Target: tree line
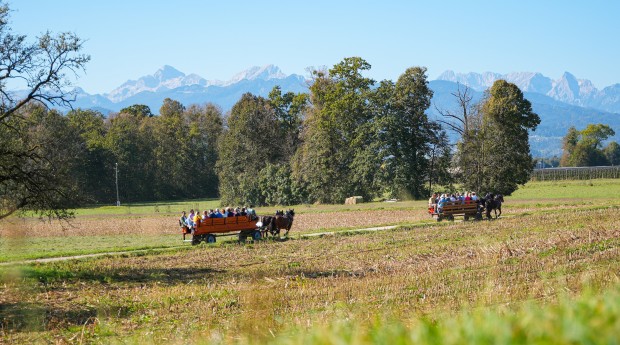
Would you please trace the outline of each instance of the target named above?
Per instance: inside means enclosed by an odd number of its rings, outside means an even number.
[[[582,130],[578,130],[574,127],[570,127],[566,135],[563,139],[563,153],[559,163],[563,167],[605,166],[620,164],[620,145],[615,141],[611,141],[604,146],[603,143],[610,137],[615,136],[615,131],[607,125],[603,124],[589,124]]]

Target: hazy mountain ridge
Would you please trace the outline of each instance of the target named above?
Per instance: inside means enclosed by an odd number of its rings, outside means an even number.
[[[517,85],[522,91],[541,94],[548,96],[556,100],[573,105],[592,108],[608,112],[620,113],[620,84],[616,84],[606,87],[601,90],[597,89],[589,79],[578,79],[573,74],[566,72],[559,78],[554,80],[539,73],[529,72],[518,72],[501,75],[503,74],[490,72],[478,73],[458,73],[448,70],[440,75],[437,79],[442,80],[460,83],[468,86],[477,91],[483,91],[490,87],[496,79],[504,79]]]

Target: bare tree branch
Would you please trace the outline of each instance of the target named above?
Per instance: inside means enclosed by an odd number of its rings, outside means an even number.
[[[70,90],[72,86],[71,79],[82,73],[90,57],[81,53],[83,42],[78,36],[72,33],[61,33],[54,36],[48,31],[32,42],[28,42],[26,36],[12,33],[8,23],[9,7],[0,0],[0,220],[22,211],[26,210],[50,217],[65,218],[71,215],[66,206],[72,202],[73,186],[64,178],[69,168],[66,163],[72,153],[72,147],[67,147],[66,140],[58,139],[58,133],[54,128],[62,128],[59,114],[49,110],[51,106],[70,106],[75,97]],[[26,89],[17,93],[16,89]]]
[[[472,91],[468,86],[457,83],[457,91],[451,93],[455,98],[459,110],[458,114],[451,111],[441,109],[435,105],[435,110],[447,120],[438,120],[438,122],[446,125],[450,129],[457,133],[462,137],[471,130],[471,118],[476,109],[474,104],[472,103],[473,99]]]
[[[89,61],[90,57],[79,53],[83,46],[83,41],[73,33],[62,33],[54,37],[48,32],[38,38],[38,42],[26,46],[25,36],[16,36],[8,34],[4,37],[0,37],[0,41],[6,41],[12,45],[7,53],[0,49],[0,92],[2,99],[2,104],[0,110],[0,123],[15,113],[19,109],[31,101],[36,100],[48,105],[69,106],[74,99],[72,93],[66,89],[72,86],[65,73],[70,72],[77,76],[80,71],[84,71],[85,64]],[[25,97],[18,99],[10,92],[5,89],[7,80],[21,80],[25,81],[29,89]]]

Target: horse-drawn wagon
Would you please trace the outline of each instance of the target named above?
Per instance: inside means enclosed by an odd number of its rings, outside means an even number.
[[[200,220],[195,226],[193,232],[188,225],[181,225],[181,229],[183,234],[183,240],[186,241],[186,235],[191,235],[191,244],[195,245],[201,242],[212,243],[216,243],[216,237],[223,236],[238,236],[240,241],[244,241],[249,237],[255,240],[261,240],[261,234],[259,220],[257,217],[245,216],[236,216],[224,218],[208,218]]]
[[[275,216],[266,216],[258,217],[255,215],[243,215],[221,218],[206,218],[200,220],[192,227],[180,221],[180,226],[184,241],[189,242],[194,246],[202,242],[211,243],[215,243],[217,237],[226,236],[238,236],[239,242],[245,242],[248,237],[257,241],[269,234],[273,236],[280,236],[280,229],[286,229],[286,237],[292,226],[294,214],[293,210],[287,211],[278,211]],[[186,240],[187,235],[191,236],[191,240]]]
[[[455,216],[463,216],[466,221],[472,218],[476,220],[482,220],[482,213],[480,207],[478,203],[474,201],[469,201],[461,204],[461,202],[447,203],[441,208],[436,209],[434,206],[430,206],[428,210],[429,214],[433,217],[440,221],[444,219],[448,220],[453,221]]]
[[[498,218],[501,214],[501,206],[504,201],[503,195],[499,194],[496,195],[488,194],[484,197],[477,200],[469,200],[464,202],[460,201],[450,202],[446,202],[441,208],[437,205],[429,205],[428,211],[431,216],[439,221],[446,219],[454,222],[454,216],[463,216],[465,222],[471,218],[475,220],[483,220],[483,212],[487,219],[491,219],[491,211],[495,211],[495,218]]]

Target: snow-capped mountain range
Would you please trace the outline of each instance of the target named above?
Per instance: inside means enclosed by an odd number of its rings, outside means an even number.
[[[503,79],[515,84],[524,92],[536,93],[548,96],[558,101],[573,105],[584,107],[588,107],[611,112],[620,112],[620,84],[609,86],[599,91],[590,80],[577,78],[569,72],[565,72],[560,78],[554,80],[539,73],[528,72],[501,74],[490,72],[480,73],[456,73],[452,71],[446,71],[436,79],[441,80],[456,82],[467,85],[478,91],[483,91],[490,87],[496,80]]]
[[[286,75],[277,66],[271,65],[252,67],[235,75],[228,81],[208,80],[196,74],[186,74],[167,64],[151,75],[144,76],[136,80],[130,80],[108,93],[92,95],[76,88],[78,99],[75,106],[86,108],[97,107],[116,112],[134,100],[148,104],[155,112],[165,97],[174,98],[175,93],[183,94],[181,98],[197,103],[214,102],[228,110],[237,100],[229,99],[228,94],[237,94],[241,85],[246,88],[245,92],[251,92],[265,96],[270,91],[265,89],[270,85],[279,85],[286,91],[303,92],[307,90],[307,82],[304,77],[296,74]],[[599,90],[588,79],[579,79],[567,71],[558,79],[552,79],[539,73],[525,72],[502,74],[492,72],[476,73],[456,73],[449,70],[438,76],[437,80],[463,84],[481,92],[487,89],[498,79],[504,79],[517,85],[526,93],[533,93],[547,96],[557,101],[571,105],[596,109],[607,112],[620,113],[620,84],[615,84]],[[196,97],[189,97],[190,93]]]
[[[172,98],[186,105],[195,103],[200,104],[210,102],[218,104],[225,110],[230,109],[243,93],[250,92],[259,95],[266,96],[273,87],[279,85],[285,91],[304,92],[308,88],[304,77],[296,74],[286,75],[277,66],[269,65],[260,67],[256,66],[250,68],[235,75],[229,81],[208,80],[196,74],[187,75],[171,66],[165,65],[153,74],[141,77],[137,80],[130,80],[108,93],[91,95],[76,87],[76,101],[72,107],[77,108],[94,108],[105,112],[118,111],[127,106],[135,104],[146,104],[156,113],[165,98]]]
[[[283,79],[287,77],[279,68],[273,65],[269,65],[261,67],[255,66],[247,70],[240,72],[227,81],[213,80],[207,80],[196,74],[191,74],[187,75],[166,64],[152,75],[144,76],[137,80],[129,80],[120,86],[104,96],[114,103],[125,101],[124,100],[142,92],[164,92],[185,86],[193,86],[195,85],[203,87],[215,86],[226,87],[240,82],[244,80],[262,80]]]
[[[504,79],[519,86],[532,103],[534,111],[541,116],[541,123],[531,137],[531,145],[535,156],[545,156],[561,154],[561,139],[571,125],[580,129],[591,123],[604,123],[610,125],[618,134],[613,140],[620,138],[620,84],[615,84],[599,90],[588,79],[579,79],[567,72],[558,79],[552,79],[539,73],[529,72],[502,74],[490,72],[465,74],[446,71],[435,80],[430,81],[429,85],[434,92],[433,102],[440,108],[447,109],[456,105],[452,94],[457,88],[459,83],[470,86],[474,91],[474,101],[483,97],[483,92],[499,79]],[[116,112],[125,107],[135,104],[144,104],[150,107],[153,113],[157,113],[164,99],[169,98],[176,100],[185,105],[211,103],[218,104],[225,111],[229,110],[240,98],[242,94],[247,92],[266,97],[275,85],[279,85],[284,92],[308,92],[309,81],[301,75],[294,74],[286,75],[277,66],[267,65],[260,67],[252,67],[235,75],[229,81],[209,80],[195,74],[187,75],[170,66],[164,66],[153,74],[142,77],[137,80],[130,80],[108,93],[91,95],[78,88],[76,90],[76,101],[72,107],[95,109],[105,113]],[[429,111],[431,117],[439,116],[433,106]]]

